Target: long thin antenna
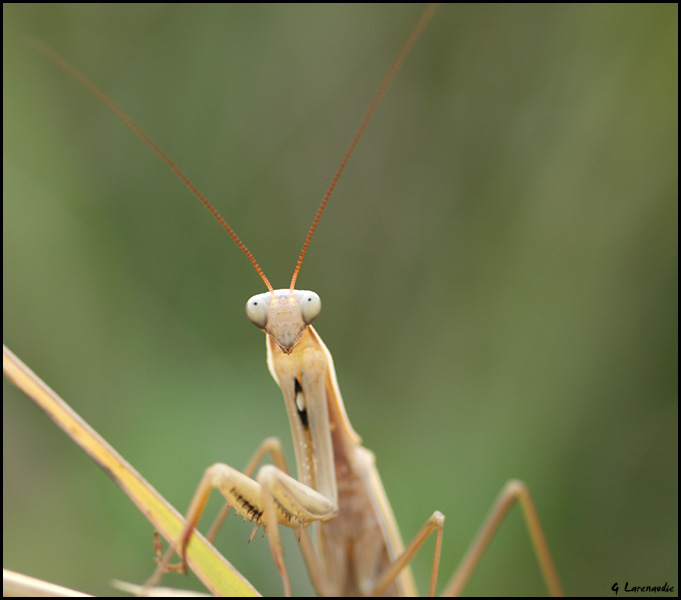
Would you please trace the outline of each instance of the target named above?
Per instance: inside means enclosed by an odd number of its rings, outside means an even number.
[[[170,167],[179,178],[212,214],[246,255],[266,285],[270,292],[275,293],[272,286],[252,254],[234,231],[214,207],[201,193],[181,170],[175,164],[131,118],[110,98],[87,78],[72,66],[64,59],[41,41],[31,38],[30,43],[58,68],[79,83],[97,98],[126,125]]]
[[[58,68],[71,77],[96,97],[165,162],[177,176],[209,211],[228,233],[247,257],[260,276],[270,292],[274,293],[272,286],[252,254],[234,231],[214,207],[179,168],[127,114],[110,98],[86,77],[72,66],[67,61],[41,41],[31,38],[30,43]],[[343,171],[355,149],[369,122],[404,60],[436,11],[438,4],[429,4],[405,41],[381,83],[358,128],[325,194],[306,237],[291,280],[290,289],[293,290],[306,252],[319,221]]]
[[[380,85],[360,124],[355,133],[349,146],[342,159],[340,164],[318,209],[312,224],[309,230],[298,259],[291,281],[290,290],[293,291],[303,260],[312,237],[316,229],[321,216],[324,211],[330,197],[333,192],[340,177],[376,109],[404,60],[420,36],[440,4],[429,4],[412,30],[401,48]]]

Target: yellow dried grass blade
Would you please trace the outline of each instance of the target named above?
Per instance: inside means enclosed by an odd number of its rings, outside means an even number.
[[[112,478],[166,540],[171,543],[178,539],[183,526],[183,520],[179,512],[174,508],[121,456],[65,402],[3,344],[3,371],[6,377],[27,395]],[[222,596],[255,596],[259,595],[250,583],[223,557],[213,547],[202,535],[196,534],[192,538],[187,550],[188,564],[197,576],[212,593]]]

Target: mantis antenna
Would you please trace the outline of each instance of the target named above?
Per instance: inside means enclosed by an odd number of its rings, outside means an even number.
[[[30,43],[58,68],[79,83],[97,98],[166,163],[175,174],[208,210],[232,238],[248,258],[273,296],[274,289],[253,255],[226,221],[215,208],[163,150],[161,150],[136,122],[99,88],[45,44],[31,37]],[[330,197],[342,173],[383,96],[412,47],[432,17],[438,5],[430,3],[409,35],[380,85],[335,173],[319,207],[307,235],[298,259],[290,284],[290,290],[293,291],[307,249]]]
[[[290,284],[290,290],[293,291],[303,260],[312,237],[317,227],[319,221],[342,173],[375,111],[404,60],[428,23],[439,5],[430,3],[410,33],[381,83],[354,135],[352,140],[341,161],[322,200],[306,238],[299,256]]]
[[[94,95],[166,163],[177,176],[212,214],[246,255],[266,285],[269,291],[273,293],[272,286],[254,257],[236,233],[214,207],[201,193],[191,181],[168,156],[165,152],[161,150],[136,122],[99,88],[45,44],[38,40],[30,37],[30,43],[58,68],[79,83]]]

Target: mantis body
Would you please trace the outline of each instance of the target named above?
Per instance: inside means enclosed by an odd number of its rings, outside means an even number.
[[[93,92],[148,144],[153,148],[211,211],[244,251],[269,288],[269,292],[254,297],[247,303],[247,313],[251,321],[267,333],[268,366],[283,393],[294,440],[298,475],[297,480],[287,473],[278,442],[266,439],[244,474],[225,464],[217,464],[207,470],[188,511],[186,528],[179,542],[179,551],[183,554],[212,489],[217,487],[240,514],[267,528],[271,550],[282,577],[286,594],[291,591],[279,538],[278,524],[297,529],[314,584],[322,595],[416,594],[408,563],[431,532],[437,532],[430,588],[431,595],[435,591],[444,518],[436,510],[405,550],[371,453],[362,446],[347,417],[338,388],[331,355],[311,325],[321,309],[320,299],[314,293],[295,290],[295,281],[312,234],[336,182],[375,108],[399,66],[432,14],[433,9],[429,8],[411,34],[380,88],[334,178],[307,237],[289,288],[275,291],[251,255],[228,225],[160,149],[109,99],[58,57],[46,51],[52,60]],[[531,502],[524,486],[514,482],[506,488],[466,559],[447,587],[446,594],[461,590],[499,523],[515,499],[522,501],[545,576],[553,592],[561,590]],[[255,479],[249,477],[266,452],[272,453],[276,466],[266,465],[259,470]],[[316,550],[304,528],[318,522]]]

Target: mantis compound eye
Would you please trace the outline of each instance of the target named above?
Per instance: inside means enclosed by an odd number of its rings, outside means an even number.
[[[306,325],[311,324],[319,315],[321,311],[321,299],[316,293],[308,291],[309,292],[304,292],[304,296],[299,300],[299,304],[303,320]]]
[[[268,318],[268,301],[269,293],[255,295],[250,298],[246,304],[245,308],[248,319],[257,327],[261,329],[265,329]]]

